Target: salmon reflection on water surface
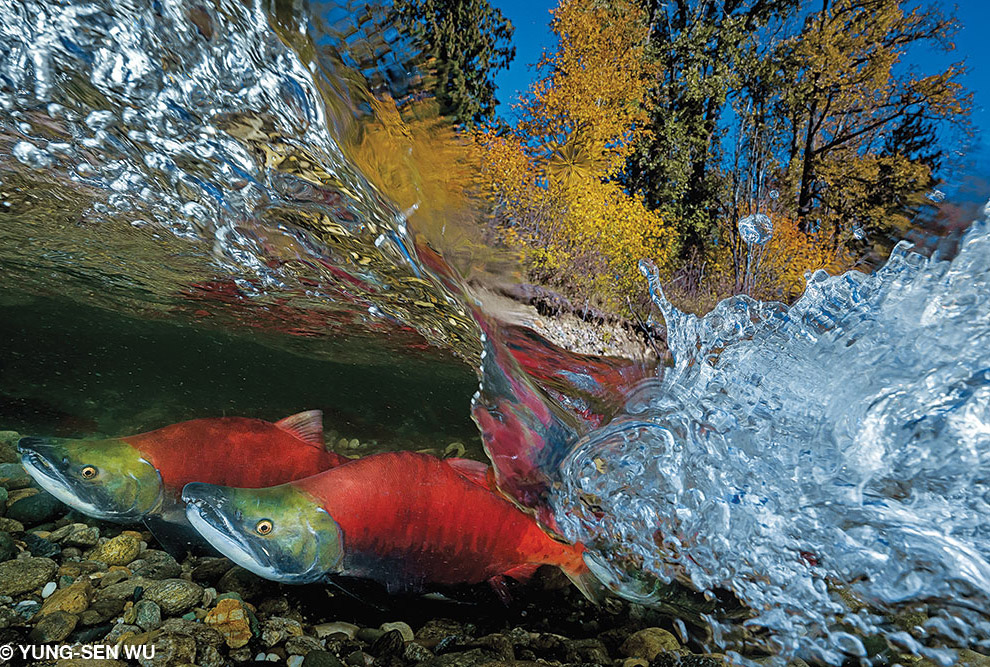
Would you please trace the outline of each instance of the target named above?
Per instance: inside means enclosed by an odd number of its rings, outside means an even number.
[[[79,440],[33,437],[22,437],[18,443],[24,468],[42,487],[74,509],[95,518],[121,522],[144,522],[166,548],[180,552],[190,543],[198,542],[195,532],[189,530],[179,496],[183,486],[193,480],[258,488],[278,484],[314,474],[349,460],[324,448],[321,411],[305,411],[273,423],[257,419],[234,417],[195,419],[137,435],[101,440]]]
[[[393,590],[420,590],[427,586],[492,582],[497,589],[502,576],[525,580],[542,564],[558,566],[587,596],[592,597],[592,578],[583,560],[584,547],[553,541],[534,520],[492,489],[487,465],[463,459],[444,460],[410,451],[372,455],[308,478],[265,489],[246,489],[191,482],[182,492],[190,522],[214,547],[237,563],[263,577],[290,583],[311,583],[335,574],[373,579]]]

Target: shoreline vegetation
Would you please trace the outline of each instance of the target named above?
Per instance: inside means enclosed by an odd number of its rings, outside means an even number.
[[[657,266],[674,305],[699,314],[734,293],[790,303],[804,290],[805,274],[822,268],[832,273],[876,267],[899,238],[940,236],[955,225],[952,208],[939,209],[939,183],[975,134],[969,121],[973,96],[959,82],[967,67],[961,60],[938,72],[914,65],[928,53],[952,53],[959,22],[943,3],[894,0],[829,0],[811,5],[794,0],[651,2],[647,0],[562,0],[549,19],[557,43],[536,64],[534,80],[503,119],[495,116],[493,75],[513,58],[511,23],[485,0],[400,0],[376,19],[401,28],[419,57],[413,64],[421,76],[411,91],[395,96],[387,86],[371,90],[373,113],[348,149],[358,166],[404,210],[415,210],[411,220],[445,255],[454,256],[465,238],[474,239],[516,270],[520,280],[557,292],[573,303],[631,318],[650,309],[638,262],[647,258]],[[757,236],[748,238],[739,223],[746,217]],[[380,155],[406,156],[383,162]]]

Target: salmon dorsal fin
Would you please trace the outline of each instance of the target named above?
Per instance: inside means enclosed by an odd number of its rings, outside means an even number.
[[[310,410],[291,415],[276,422],[275,426],[289,433],[295,437],[307,443],[320,448],[324,449],[323,415],[321,410]]]
[[[489,490],[493,490],[488,473],[490,468],[488,465],[478,461],[464,458],[450,458],[443,461],[449,465],[459,474],[477,485]]]

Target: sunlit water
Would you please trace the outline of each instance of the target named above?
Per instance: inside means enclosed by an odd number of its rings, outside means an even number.
[[[348,150],[372,113],[367,101],[384,85],[398,98],[408,64],[392,50],[387,63],[366,55],[386,52],[366,13],[336,6],[313,7],[319,26],[295,3],[76,2],[50,3],[0,0],[0,279],[20,293],[53,295],[135,316],[264,339],[266,345],[310,359],[408,370],[407,360],[428,360],[447,370],[459,358],[483,377],[472,407],[503,492],[533,509],[547,528],[588,543],[595,570],[610,587],[627,597],[661,605],[673,580],[709,594],[710,650],[795,654],[835,663],[894,647],[885,659],[911,653],[949,662],[948,646],[990,649],[990,521],[990,350],[990,234],[984,221],[975,226],[952,261],[927,261],[901,248],[876,275],[812,276],[807,293],[791,308],[736,297],[701,320],[673,310],[647,265],[644,269],[667,326],[675,366],[656,376],[635,364],[572,355],[480,312],[453,270],[415,235],[415,213],[402,212],[355,167]],[[745,222],[744,237],[761,244],[772,232],[761,218]],[[427,401],[430,395],[397,387],[385,395]],[[928,612],[920,629],[902,620],[914,609]],[[386,384],[388,373],[380,368],[359,381]],[[727,590],[752,611],[743,622]],[[190,398],[204,411],[223,405]]]

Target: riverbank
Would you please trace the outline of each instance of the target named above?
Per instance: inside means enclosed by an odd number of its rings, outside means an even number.
[[[486,284],[472,283],[469,288],[471,296],[481,302],[483,311],[506,324],[522,326],[532,329],[554,344],[575,353],[600,356],[621,357],[639,361],[652,362],[665,353],[666,349],[663,327],[638,320],[630,320],[590,307],[573,304],[565,297],[546,288],[529,284]]]

